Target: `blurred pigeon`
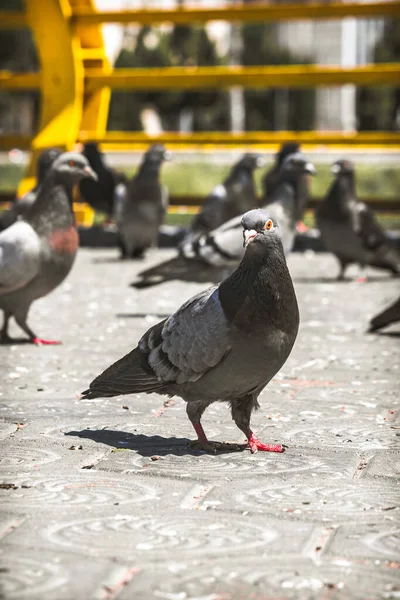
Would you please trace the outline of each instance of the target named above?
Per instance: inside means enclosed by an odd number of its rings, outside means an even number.
[[[182,244],[192,242],[202,234],[209,232],[232,218],[258,206],[255,186],[253,176],[254,169],[264,166],[264,159],[258,154],[245,154],[232,168],[228,176],[223,183],[214,187],[203,203],[201,210],[194,219],[187,235]]]
[[[384,231],[378,223],[373,212],[363,203],[357,199],[355,188],[355,173],[353,163],[347,160],[339,160],[333,164],[331,170],[335,178],[327,194],[315,209],[316,223],[321,233],[321,237],[326,250],[333,253],[340,262],[340,272],[337,279],[342,280],[347,266],[352,263],[357,263],[363,267],[367,265],[389,270],[395,274],[400,274],[400,254],[393,248]]]
[[[204,450],[214,451],[214,445],[208,441],[200,422],[202,414],[208,405],[216,401],[228,401],[231,407],[232,417],[239,429],[246,435],[251,453],[259,450],[283,452],[282,445],[261,444],[250,428],[250,417],[253,410],[259,407],[257,398],[262,390],[285,362],[290,353],[297,335],[299,316],[295,293],[285,259],[276,220],[264,210],[251,210],[242,217],[243,238],[246,251],[240,266],[225,280],[193,297],[171,316],[152,327],[143,335],[137,347],[98,376],[83,393],[84,398],[106,397],[141,392],[181,396],[187,403],[187,414],[198,436],[197,444]]]
[[[122,258],[141,257],[146,249],[157,243],[158,230],[164,219],[168,206],[168,192],[166,187],[161,184],[159,180],[160,168],[163,161],[170,160],[171,155],[161,144],[153,144],[145,154],[137,174],[126,185],[122,184],[116,188],[115,216],[119,232],[120,245]]]
[[[97,180],[86,178],[80,183],[81,198],[93,208],[104,213],[109,217],[113,217],[114,207],[114,194],[117,185],[127,181],[125,175],[111,168],[105,163],[104,156],[100,151],[97,143],[91,142],[84,144],[82,153],[88,161],[90,166],[97,175]]]
[[[263,197],[265,201],[264,204],[266,204],[266,200],[273,191],[279,181],[279,171],[286,157],[292,154],[298,153],[300,150],[300,144],[293,142],[288,142],[283,144],[275,156],[275,162],[271,168],[267,171],[262,180]]]
[[[304,200],[302,194],[304,181],[308,176],[316,173],[314,165],[301,153],[295,153],[286,157],[281,167],[275,189],[270,195],[268,206],[263,208],[268,210],[278,222],[283,247],[286,255],[292,250],[296,233],[296,225],[300,218]],[[242,259],[244,251],[237,232],[241,227],[241,217],[238,216],[191,243],[187,243],[182,246],[182,254],[189,259],[197,259],[216,267],[226,267],[237,264]]]
[[[30,341],[37,344],[57,343],[39,339],[27,325],[27,317],[30,305],[35,300],[49,293],[61,283],[69,272],[73,264],[78,246],[78,236],[72,210],[72,187],[84,177],[96,177],[85,158],[80,153],[64,153],[55,160],[38,192],[37,199],[24,216],[0,234],[0,308],[4,313],[4,322],[0,334],[0,342],[5,343],[12,341],[8,335],[8,322],[12,315],[18,324],[29,337]]]
[[[400,296],[396,301],[383,311],[371,319],[369,331],[373,332],[383,328],[390,324],[395,323],[400,321]]]
[[[31,190],[20,199],[15,201],[9,209],[0,215],[0,231],[2,231],[11,225],[17,220],[19,216],[25,214],[36,199],[40,188],[50,168],[55,160],[61,153],[57,148],[51,148],[42,152],[38,159],[37,168],[37,182],[33,189]]]

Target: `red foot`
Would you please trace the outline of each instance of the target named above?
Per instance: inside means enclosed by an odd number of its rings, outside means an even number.
[[[252,453],[256,453],[258,450],[263,451],[272,452],[276,452],[280,453],[284,452],[284,447],[280,444],[265,444],[260,441],[253,433],[248,440],[248,446]]]
[[[36,337],[32,340],[34,344],[39,345],[59,345],[63,343],[60,341],[52,340],[48,340],[37,338]]]
[[[363,276],[361,276],[356,279],[357,284],[358,283],[363,283],[367,282],[367,277]]]
[[[307,231],[308,231],[308,227],[301,221],[297,224],[297,230],[299,233],[303,233]]]

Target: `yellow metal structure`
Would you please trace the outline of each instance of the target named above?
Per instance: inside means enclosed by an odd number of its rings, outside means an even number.
[[[189,134],[166,133],[152,138],[142,133],[106,132],[110,89],[177,89],[225,88],[238,85],[254,88],[276,87],[335,86],[351,83],[357,85],[397,85],[400,81],[400,65],[396,63],[359,66],[355,68],[343,68],[338,66],[306,65],[251,67],[181,67],[161,69],[136,69],[112,70],[105,53],[101,27],[102,23],[121,23],[156,24],[168,22],[178,24],[216,20],[251,22],[279,20],[336,19],[347,17],[400,17],[400,3],[395,1],[367,2],[329,2],[290,4],[249,3],[218,8],[181,8],[174,10],[127,10],[119,12],[97,12],[93,0],[25,0],[25,11],[21,13],[0,11],[0,28],[11,29],[29,27],[32,31],[38,50],[41,66],[40,73],[12,73],[0,70],[0,90],[39,90],[41,99],[40,121],[37,135],[32,137],[11,135],[0,136],[0,150],[15,147],[33,150],[28,172],[19,189],[20,194],[32,185],[37,157],[44,147],[55,146],[65,150],[73,148],[77,141],[98,140],[105,149],[133,148],[141,149],[154,141],[161,141],[177,149],[255,146],[259,148],[274,148],[284,141],[297,140],[307,147],[388,147],[394,150],[400,148],[400,134],[395,132],[381,132],[348,134],[340,132],[250,132],[239,134],[209,132]]]
[[[391,17],[400,16],[400,7],[398,2],[350,2],[346,3],[334,2],[330,3],[284,4],[277,5],[273,4],[258,3],[241,5],[225,6],[218,8],[194,8],[194,2],[192,8],[183,8],[167,10],[163,9],[154,10],[148,9],[139,11],[129,10],[100,12],[95,14],[83,9],[79,9],[74,12],[73,22],[78,25],[89,25],[107,23],[115,23],[128,24],[133,22],[143,25],[153,25],[167,22],[176,24],[203,23],[214,20],[219,20],[245,22],[275,21],[280,20],[335,19],[347,17]]]

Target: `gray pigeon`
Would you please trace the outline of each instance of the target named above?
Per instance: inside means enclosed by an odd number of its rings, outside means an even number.
[[[333,164],[332,169],[335,178],[325,197],[317,206],[315,212],[316,223],[321,233],[321,237],[326,250],[333,253],[339,261],[340,265],[339,280],[344,279],[344,274],[347,266],[352,263],[357,263],[362,267],[369,265],[388,270],[395,274],[400,274],[400,256],[394,247],[392,247],[384,231],[377,221],[373,212],[362,202],[357,199],[355,188],[355,173],[353,163],[348,160],[339,160]]]
[[[266,200],[274,190],[279,182],[279,172],[282,165],[286,157],[292,154],[300,152],[300,144],[293,142],[283,143],[280,149],[275,156],[275,161],[272,167],[267,171],[262,180],[262,184],[263,196]]]
[[[80,192],[81,198],[93,208],[104,213],[110,218],[114,215],[114,196],[116,188],[119,184],[123,184],[127,182],[125,175],[108,166],[106,163],[97,143],[93,142],[86,142],[84,146],[82,153],[88,161],[90,166],[96,174],[98,179],[97,181],[87,178],[82,181],[80,185]]]
[[[183,255],[185,244],[194,242],[199,236],[212,230],[226,222],[232,218],[258,206],[258,202],[256,192],[253,175],[255,169],[263,166],[266,163],[260,154],[249,154],[244,155],[232,168],[228,176],[223,183],[215,186],[205,200],[200,211],[194,218],[187,235],[181,244]]]
[[[274,190],[270,195],[268,205],[263,207],[278,221],[283,248],[286,255],[290,252],[293,246],[296,234],[296,225],[300,219],[303,208],[303,183],[306,178],[316,173],[314,165],[300,152],[286,157],[281,167],[278,181]],[[241,217],[238,216],[191,243],[187,243],[182,246],[182,254],[188,259],[200,260],[214,267],[226,267],[237,264],[242,259],[244,251],[237,232],[241,227]]]
[[[389,325],[400,321],[400,296],[398,299],[383,311],[371,319],[369,331],[374,332],[385,327]]]
[[[204,450],[214,451],[214,445],[208,441],[201,424],[201,416],[208,405],[216,401],[230,402],[233,421],[246,436],[251,453],[258,450],[283,452],[282,445],[261,443],[250,428],[251,412],[259,407],[257,398],[262,390],[287,360],[296,338],[299,322],[298,306],[291,278],[286,263],[276,221],[267,211],[251,210],[242,217],[243,237],[246,252],[238,268],[225,280],[193,297],[171,316],[152,327],[141,338],[137,347],[98,376],[83,393],[83,398],[96,398],[143,392],[182,397],[187,403],[187,414],[198,436],[197,444]]]
[[[121,258],[138,258],[142,256],[145,250],[157,242],[158,230],[164,219],[168,206],[168,191],[159,181],[160,168],[163,161],[170,160],[171,154],[161,145],[154,143],[146,153],[137,173],[127,184],[119,184],[115,191],[115,219],[118,227],[121,252]]]
[[[33,301],[49,293],[61,283],[69,272],[73,264],[78,246],[78,237],[72,207],[72,187],[84,177],[96,177],[85,158],[80,154],[71,152],[63,154],[54,162],[38,192],[37,199],[23,217],[0,234],[0,308],[4,313],[4,323],[0,333],[0,342],[7,343],[12,341],[8,335],[8,323],[12,315],[18,324],[29,337],[30,341],[37,344],[57,343],[39,339],[26,323],[30,306]]]
[[[35,201],[41,186],[51,166],[61,153],[57,148],[51,148],[42,152],[38,160],[37,167],[37,182],[33,189],[31,190],[20,199],[15,201],[9,209],[0,215],[0,231],[2,231],[11,225],[17,220],[19,216],[25,214],[27,211]]]

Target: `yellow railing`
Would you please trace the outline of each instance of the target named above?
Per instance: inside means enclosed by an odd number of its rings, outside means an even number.
[[[92,0],[25,0],[25,13],[0,11],[0,27],[10,29],[27,27],[31,29],[37,46],[41,67],[40,73],[20,73],[0,72],[0,89],[16,91],[38,89],[41,95],[41,111],[38,132],[34,137],[9,135],[0,136],[0,150],[15,147],[32,148],[32,160],[20,191],[31,185],[37,157],[42,149],[49,146],[71,149],[77,141],[98,140],[105,148],[135,147],[140,149],[151,141],[159,140],[178,148],[202,148],[255,146],[260,148],[279,145],[282,141],[297,140],[306,145],[373,147],[388,146],[392,149],[400,149],[400,133],[381,132],[348,134],[344,132],[249,132],[241,134],[207,132],[190,134],[167,133],[156,137],[139,133],[119,132],[105,132],[111,89],[178,89],[223,88],[240,85],[248,88],[358,85],[397,85],[400,81],[400,64],[396,63],[370,65],[347,68],[337,66],[301,65],[253,67],[179,67],[160,69],[112,69],[106,57],[101,29],[102,23],[124,23],[154,24],[167,22],[177,24],[215,20],[250,22],[279,20],[338,19],[346,17],[400,17],[400,2],[367,2],[291,4],[276,5],[254,4],[208,9],[192,8],[111,12],[98,12]]]

